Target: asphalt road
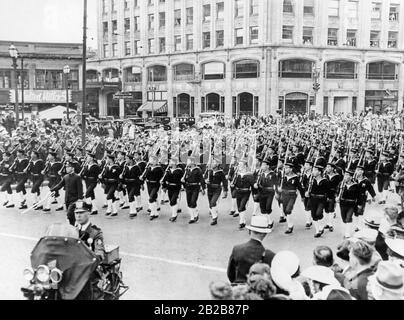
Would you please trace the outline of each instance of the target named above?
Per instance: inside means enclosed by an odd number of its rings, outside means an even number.
[[[192,225],[188,224],[189,219],[183,194],[180,206],[183,210],[176,223],[169,222],[170,210],[169,205],[162,205],[159,219],[150,222],[146,210],[133,220],[129,219],[127,210],[121,210],[117,218],[106,218],[103,209],[99,215],[91,218],[93,223],[103,230],[106,243],[119,245],[121,255],[123,259],[122,266],[124,281],[131,288],[121,299],[180,299],[184,300],[195,299],[209,299],[209,282],[217,280],[227,280],[226,269],[229,256],[233,246],[248,240],[248,231],[238,231],[238,218],[229,217],[230,200],[221,200],[218,226],[211,226],[206,198],[201,196],[199,200],[200,216],[199,223]],[[6,209],[0,206],[0,299],[23,299],[20,289],[26,283],[22,276],[23,269],[30,265],[29,256],[36,242],[44,233],[47,226],[53,223],[66,221],[65,212],[51,212],[49,215],[37,210],[22,215],[18,209]],[[312,263],[312,251],[316,245],[326,245],[334,249],[342,239],[343,231],[338,209],[334,232],[326,231],[322,238],[314,239],[314,230],[304,230],[305,221],[302,203],[297,200],[293,216],[295,227],[293,235],[285,235],[286,225],[278,223],[280,210],[277,203],[274,203],[272,216],[276,221],[274,231],[263,241],[266,247],[276,252],[282,250],[291,250],[298,254],[303,269]],[[104,197],[100,188],[97,188],[97,200],[101,208]],[[372,205],[368,210],[382,210],[380,205]],[[252,209],[251,202],[248,209],[248,223]],[[147,197],[143,196],[144,208],[147,208]],[[396,203],[396,199],[392,195],[391,202]]]

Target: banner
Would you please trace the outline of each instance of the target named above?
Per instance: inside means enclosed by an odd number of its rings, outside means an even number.
[[[66,90],[24,90],[24,102],[29,104],[30,103],[44,103],[65,104],[66,102]],[[13,88],[10,92],[10,102],[15,104],[15,91]],[[20,104],[22,100],[22,94],[21,90],[18,90],[18,98]],[[70,89],[68,93],[69,97],[69,103],[72,103],[71,96],[71,92]]]

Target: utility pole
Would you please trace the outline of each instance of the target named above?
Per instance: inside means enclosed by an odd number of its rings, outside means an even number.
[[[87,36],[87,0],[84,0],[83,26],[83,45],[82,68],[82,144],[83,148],[85,146],[86,132],[86,114],[85,116],[86,108],[86,68]]]

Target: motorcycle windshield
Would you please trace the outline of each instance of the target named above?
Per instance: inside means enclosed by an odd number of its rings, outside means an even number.
[[[62,280],[59,284],[59,291],[63,300],[72,300],[76,298],[81,291],[98,264],[95,254],[81,241],[77,239],[61,237],[52,237],[41,238],[31,253],[31,265],[34,270],[40,265],[47,265],[56,261],[56,267],[63,272]]]

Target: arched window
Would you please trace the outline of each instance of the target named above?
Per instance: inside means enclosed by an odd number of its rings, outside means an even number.
[[[86,73],[87,81],[90,82],[98,82],[99,80],[98,76],[98,72],[95,70],[87,70]]]
[[[174,67],[174,80],[177,81],[184,81],[193,80],[194,78],[194,65],[190,64],[183,63],[175,66]]]
[[[397,79],[397,65],[393,63],[385,61],[378,61],[380,62],[369,63],[367,66],[367,79],[376,80],[393,80]]]
[[[342,60],[338,60],[336,61],[331,61],[326,63],[325,73],[325,77],[328,79],[357,79],[356,63],[354,62]]]
[[[313,62],[308,60],[298,59],[289,59],[291,60],[286,60],[280,61],[279,76],[282,78],[310,78],[312,77],[313,67]]]
[[[194,102],[195,104],[194,98],[189,95],[185,93],[183,93],[173,97],[173,106],[174,108],[173,113],[174,117],[193,117],[194,115]]]
[[[139,67],[134,66],[125,69],[124,76],[125,82],[133,82],[138,83],[142,82],[142,69]]]
[[[148,82],[166,82],[167,80],[167,68],[164,66],[159,65],[155,65],[148,68]]]
[[[233,63],[233,78],[237,79],[252,78],[258,78],[259,76],[259,62],[255,60],[242,60]]]
[[[110,68],[112,69],[107,69],[103,71],[103,77],[104,81],[109,82],[119,82],[119,71],[118,69]]]
[[[215,93],[210,93],[206,95],[207,96],[201,98],[201,105],[202,107],[201,112],[224,112],[225,102],[225,97]]]
[[[211,62],[207,63],[202,66],[203,72],[203,79],[206,80],[213,80],[224,79],[225,77],[225,66],[223,63],[219,62]]]

